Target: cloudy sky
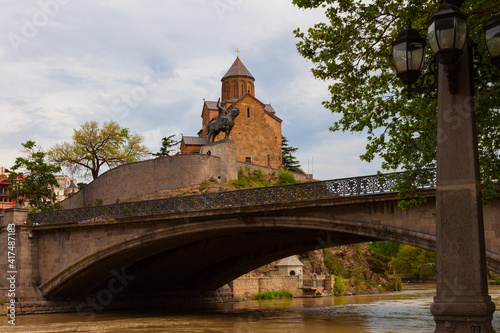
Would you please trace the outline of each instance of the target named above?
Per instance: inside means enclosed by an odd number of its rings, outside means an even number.
[[[217,100],[220,95],[221,78],[233,63],[237,48],[241,50],[240,58],[255,78],[256,97],[265,103],[271,103],[283,122],[283,133],[294,147],[299,147],[297,155],[305,171],[313,172],[318,180],[372,174],[379,169],[380,161],[370,164],[360,161],[358,156],[364,152],[365,138],[357,134],[332,133],[327,130],[336,118],[320,104],[328,99],[327,82],[315,81],[310,71],[312,65],[297,53],[293,31],[296,27],[306,28],[324,19],[323,11],[303,11],[293,6],[290,0],[110,0],[103,1],[91,0],[2,0],[0,56],[0,103],[3,124],[0,145],[0,166],[10,167],[21,153],[21,143],[32,139],[45,148],[71,139],[73,129],[90,120],[101,122],[112,120],[144,136],[146,145],[155,153],[159,150],[162,137],[173,134],[196,135],[201,126],[202,99]]]

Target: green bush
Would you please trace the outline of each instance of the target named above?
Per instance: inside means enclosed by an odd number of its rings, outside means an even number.
[[[280,174],[277,182],[276,185],[281,185],[296,184],[297,182],[294,175],[291,173],[287,171],[282,171]]]
[[[251,297],[255,300],[263,300],[278,299],[289,298],[293,298],[293,294],[287,291],[270,291],[272,292],[267,292],[260,294],[256,294]]]
[[[238,179],[232,182],[233,186],[238,188],[259,187],[263,187],[270,186],[270,184],[267,180],[265,175],[262,169],[260,168],[252,171],[250,168],[247,168],[247,174],[241,167],[238,171]]]
[[[342,278],[343,277],[337,276],[335,280],[334,287],[334,292],[335,296],[339,296],[346,291],[346,288]]]
[[[403,289],[403,285],[402,280],[399,276],[395,275],[394,275],[390,277],[390,282],[385,285],[385,289],[388,291],[400,291]]]

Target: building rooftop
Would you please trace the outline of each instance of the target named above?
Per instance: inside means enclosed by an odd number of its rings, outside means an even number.
[[[183,136],[181,140],[182,141],[187,145],[198,145],[203,146],[208,144],[209,143],[207,138],[203,137],[185,136]]]
[[[222,79],[233,76],[245,76],[254,79],[252,75],[244,65],[241,61],[239,57],[238,56],[230,68],[227,72],[223,77]]]
[[[286,258],[285,258],[278,262],[279,263],[275,266],[304,266],[296,256],[291,256]]]

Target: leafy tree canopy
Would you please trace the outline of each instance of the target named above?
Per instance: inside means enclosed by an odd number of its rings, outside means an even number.
[[[301,9],[324,7],[327,21],[316,24],[305,32],[300,29],[293,31],[299,40],[297,47],[299,53],[313,64],[312,72],[316,78],[331,82],[329,89],[332,98],[322,104],[336,116],[330,131],[345,131],[365,133],[368,139],[365,153],[359,157],[370,163],[378,154],[383,160],[381,168],[385,170],[406,170],[395,189],[400,190],[401,207],[407,207],[422,202],[414,185],[419,182],[427,182],[433,174],[428,170],[436,167],[437,117],[437,100],[431,96],[414,94],[410,100],[403,91],[403,84],[396,76],[391,53],[391,42],[395,40],[399,32],[406,28],[409,20],[424,38],[427,33],[427,23],[438,8],[440,1],[414,0],[409,1],[389,0],[292,0]],[[500,83],[498,82],[476,93],[476,112],[481,166],[485,200],[500,193],[493,183],[500,178]],[[466,0],[460,10],[468,16],[468,29],[472,41],[478,44],[478,50],[483,56],[485,62],[489,62],[489,56],[485,46],[483,27],[492,15],[500,10],[500,3],[496,0]],[[432,51],[427,47],[424,74],[430,71],[429,66],[433,58]]]
[[[11,169],[8,179],[14,184],[22,186],[22,193],[14,193],[25,198],[29,203],[33,210],[47,211],[56,208],[61,208],[61,205],[55,203],[56,199],[55,195],[54,188],[59,186],[54,174],[61,171],[61,167],[47,163],[45,162],[46,154],[32,141],[28,141],[22,144],[26,153],[26,157],[18,157]],[[13,190],[13,186],[10,186],[11,191]]]
[[[83,175],[91,174],[94,180],[98,177],[102,166],[106,165],[111,168],[121,164],[125,164],[138,161],[150,154],[148,148],[142,144],[144,138],[138,134],[131,134],[128,128],[123,128],[117,123],[113,121],[105,122],[102,127],[95,121],[85,123],[73,132],[72,143],[65,142],[61,144],[56,144],[49,150],[48,155],[51,161],[58,163],[67,168],[72,172],[83,171]]]
[[[402,245],[397,255],[392,261],[391,265],[395,268],[397,272],[404,273],[409,273],[418,279],[424,275],[436,273],[436,257],[435,252],[422,249],[406,245]]]
[[[286,137],[282,136],[282,165],[283,169],[290,171],[299,171],[300,167],[300,163],[299,162],[293,154],[298,150],[298,148],[292,147],[289,145],[288,140]]]
[[[154,153],[151,155],[158,157],[162,157],[171,156],[170,154],[173,147],[177,145],[180,141],[175,141],[174,139],[175,135],[171,135],[162,139],[162,147],[161,147],[159,152],[158,153]]]

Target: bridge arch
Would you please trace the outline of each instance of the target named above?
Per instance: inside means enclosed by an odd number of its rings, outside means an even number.
[[[253,215],[250,223],[242,218],[227,218],[208,222],[204,221],[164,227],[125,241],[109,245],[79,260],[53,275],[41,284],[40,289],[44,296],[58,298],[90,293],[104,287],[108,280],[117,272],[124,270],[128,276],[134,277],[127,289],[133,293],[141,293],[177,290],[213,290],[258,267],[287,256],[312,250],[373,240],[390,240],[430,250],[434,250],[435,236],[402,228],[367,222],[309,216],[261,216]]]

